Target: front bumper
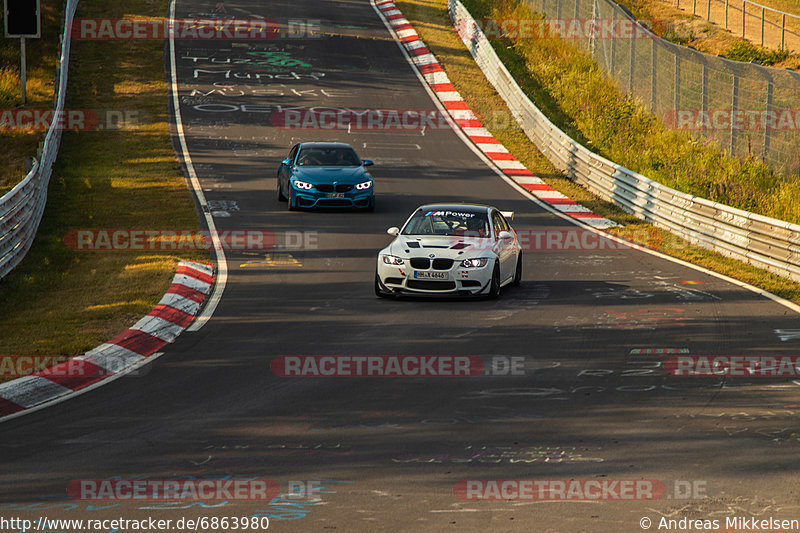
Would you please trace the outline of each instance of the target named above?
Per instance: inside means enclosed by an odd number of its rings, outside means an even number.
[[[305,209],[320,208],[358,208],[365,209],[374,206],[374,194],[372,190],[362,191],[355,190],[343,193],[337,193],[343,196],[335,198],[330,197],[330,193],[320,192],[315,190],[299,189],[292,187],[292,194],[294,201],[296,207]]]
[[[460,266],[460,261],[454,261],[453,267],[447,270],[423,269],[419,270],[412,268],[410,264],[406,264],[398,266],[385,264],[379,255],[377,269],[378,277],[383,289],[388,293],[410,295],[433,296],[475,296],[487,293],[492,278],[492,267],[488,265],[480,268],[464,268]],[[446,274],[446,279],[429,279],[421,276]]]

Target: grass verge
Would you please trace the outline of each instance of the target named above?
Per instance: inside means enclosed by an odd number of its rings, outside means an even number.
[[[168,125],[167,88],[164,78],[163,41],[75,41],[72,46],[67,108],[118,110],[136,119],[118,130],[65,132],[50,184],[47,208],[33,247],[21,266],[0,282],[0,354],[49,355],[77,355],[85,352],[121,332],[148,312],[169,286],[178,258],[208,260],[208,251],[73,251],[64,244],[64,235],[72,229],[198,229],[198,220],[192,197],[172,147]],[[167,0],[134,0],[114,5],[102,0],[81,0],[78,17],[135,17],[164,16]]]
[[[752,284],[791,300],[800,302],[800,284],[698,247],[692,246],[670,234],[643,222],[613,205],[598,198],[560,173],[545,159],[514,121],[497,121],[496,116],[511,116],[504,102],[485,78],[454,31],[447,13],[447,0],[395,0],[398,6],[436,56],[456,88],[470,107],[496,137],[527,167],[554,187],[595,212],[625,225],[622,234],[648,235],[644,239],[651,248]],[[526,58],[509,42],[494,42],[493,46],[520,85],[538,106],[563,130],[589,147],[600,145],[581,131],[589,117],[575,113],[574,109],[592,109],[597,115],[599,131],[613,131],[627,142],[632,142],[629,152],[645,152],[659,158],[663,151],[648,136],[660,129],[655,120],[628,98],[619,95],[610,80],[604,80],[601,71],[575,49],[570,49],[562,43],[553,43],[552,57]],[[703,156],[719,162],[722,154],[715,155],[708,147],[689,148],[674,153],[677,163],[699,171],[704,160],[691,159]],[[515,8],[510,2],[480,3],[472,0],[467,5],[474,16],[502,16],[492,10],[492,4],[507,9]],[[567,87],[546,85],[549,80],[559,81],[559,77],[564,77],[563,83],[590,94],[567,93]],[[682,134],[664,131],[664,135],[676,143]],[[644,124],[634,140],[632,131],[637,121]],[[588,131],[594,139],[595,131],[589,123]],[[730,182],[730,176],[723,174],[723,184]],[[699,172],[694,175],[698,180],[702,177]]]

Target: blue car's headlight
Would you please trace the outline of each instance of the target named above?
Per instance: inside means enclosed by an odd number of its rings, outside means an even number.
[[[390,255],[384,255],[383,254],[382,259],[385,264],[394,265],[400,265],[404,264],[404,262],[402,258],[396,256]]]
[[[309,183],[298,180],[296,180],[292,183],[295,188],[309,190],[313,188],[313,185]]]
[[[373,182],[371,181],[366,181],[356,185],[355,188],[358,190],[366,190],[371,188]]]
[[[473,258],[471,259],[466,259],[461,262],[461,266],[465,268],[478,268],[486,266],[488,262],[488,258]]]

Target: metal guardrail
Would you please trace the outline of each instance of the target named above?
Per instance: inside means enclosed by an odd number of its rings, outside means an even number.
[[[590,151],[569,137],[552,123],[523,92],[498,57],[487,39],[467,10],[458,0],[449,0],[450,16],[460,37],[487,78],[506,102],[511,112],[529,138],[553,164],[597,195],[646,221],[679,235],[690,242],[800,282],[800,226],[737,209],[677,191],[660,184],[642,175],[620,166]]]
[[[53,120],[45,136],[39,160],[35,162],[26,177],[11,190],[0,198],[0,280],[22,261],[32,244],[42,217],[47,197],[47,191],[53,165],[57,156],[61,138],[61,125],[65,122],[60,119],[64,112],[64,103],[66,94],[71,40],[69,32],[79,0],[68,0],[65,7],[61,52],[55,79],[57,90],[55,96]]]

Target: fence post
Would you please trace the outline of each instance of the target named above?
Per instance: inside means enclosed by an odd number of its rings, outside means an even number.
[[[629,89],[628,93],[633,96],[634,81],[635,69],[635,48],[636,39],[634,38],[629,39],[630,43],[630,57],[629,68],[630,66],[629,75]]]
[[[711,21],[710,13],[711,5],[711,0],[707,0],[707,20],[710,21]]]
[[[734,74],[733,78],[732,89],[731,112],[730,120],[731,124],[730,143],[730,154],[732,157],[735,153],[737,130],[735,126],[737,120],[739,92],[739,78]]]
[[[771,129],[769,126],[767,118],[768,114],[772,113],[773,95],[773,91],[774,87],[771,79],[767,86],[766,107],[766,111],[763,116],[764,124],[764,137],[763,158],[765,161],[769,151],[769,147],[771,138]]]
[[[786,13],[782,13],[781,26],[781,36],[780,49],[783,50],[785,45],[785,31]]]
[[[616,77],[615,62],[616,40],[616,36],[612,34],[610,46],[611,48],[610,52],[610,56],[611,72],[613,77]],[[611,13],[611,27],[616,29],[616,9],[612,6]]]
[[[680,109],[680,101],[681,103],[680,94],[680,56],[676,52],[675,56],[675,62],[674,93],[674,111],[677,119],[678,114]]]
[[[706,63],[705,59],[703,59],[702,74],[702,95],[701,93],[702,100],[701,109],[702,113],[701,117],[708,117],[708,67]],[[706,134],[706,126],[707,120],[701,120],[702,128],[702,134],[705,138]]]
[[[727,31],[728,28],[728,16],[729,0],[725,0],[725,7],[724,22],[724,26]]]
[[[696,15],[696,4],[697,0],[693,0],[692,7],[692,14],[695,15]]]
[[[580,25],[579,18],[579,14],[580,0],[575,0],[575,6],[574,11],[573,20],[572,24],[576,25]],[[582,37],[577,31],[574,40],[578,43],[582,42]]]
[[[746,0],[742,0],[742,38],[745,38],[746,16]]]
[[[655,115],[657,108],[657,43],[655,37],[651,37],[651,87],[651,110]]]
[[[765,13],[765,9],[762,5],[761,12],[761,45],[763,48],[764,44],[764,29]]]

